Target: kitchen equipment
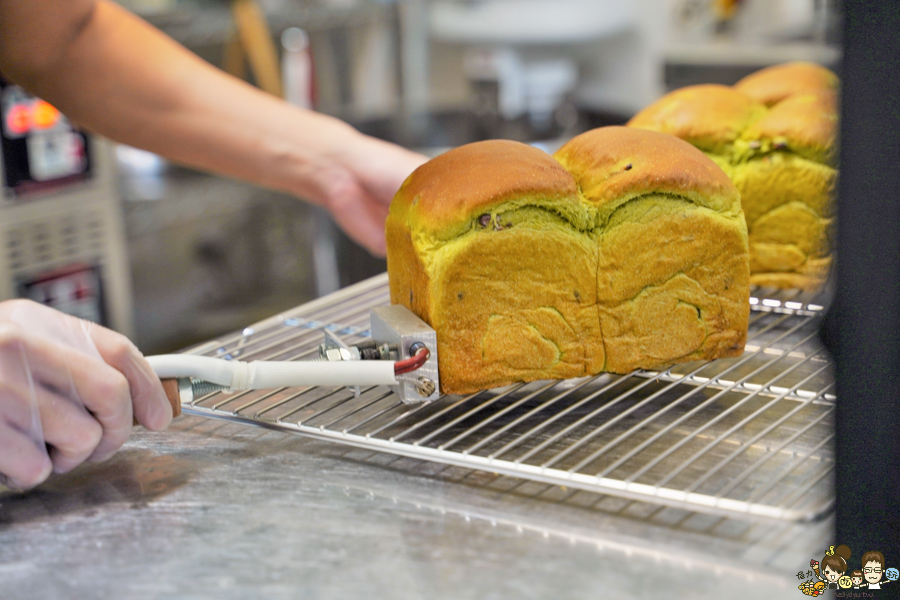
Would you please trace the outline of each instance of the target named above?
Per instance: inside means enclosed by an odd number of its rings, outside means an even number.
[[[73,315],[105,325],[132,336],[131,292],[121,204],[109,146],[105,141],[78,130],[52,106],[15,85],[0,80],[0,110],[2,141],[0,148],[0,270],[0,300],[26,297]]]
[[[686,363],[661,372],[637,371],[627,375],[604,374],[575,380],[534,382],[463,396],[443,396],[435,401],[409,406],[382,385],[365,386],[358,397],[342,387],[307,387],[207,394],[182,404],[183,412],[298,433],[351,446],[708,513],[791,521],[815,520],[829,512],[833,503],[833,420],[835,401],[831,361],[816,339],[822,306],[816,297],[795,292],[756,290],[751,300],[751,322],[746,351],[741,357],[704,363]],[[318,354],[322,331],[330,331],[350,346],[367,341],[374,329],[368,311],[390,301],[384,274],[256,324],[235,335],[187,351],[191,355],[248,360],[305,360]]]
[[[576,119],[572,97],[579,94],[585,76],[592,78],[591,87],[602,90],[618,87],[609,79],[615,67],[624,68],[629,74],[623,85],[630,95],[640,95],[635,79],[643,79],[638,54],[643,55],[642,49],[629,46],[629,37],[634,35],[639,25],[638,10],[630,3],[589,0],[489,0],[478,2],[461,2],[457,0],[439,0],[429,4],[428,23],[430,37],[434,42],[462,46],[464,50],[463,73],[471,88],[472,108],[491,137],[511,137],[507,130],[514,122],[527,121],[528,128],[541,139],[553,134],[555,125],[571,127]],[[613,68],[599,68],[602,61],[594,57],[591,49],[608,44],[618,55]],[[632,111],[640,109],[641,101],[632,106]]]
[[[387,385],[404,404],[437,400],[440,383],[438,373],[436,332],[423,321],[402,305],[374,307],[371,311],[372,339],[350,347],[328,329],[324,329],[325,341],[319,347],[318,356],[309,361],[243,361],[201,356],[163,355],[146,357],[161,380],[176,417],[180,412],[180,403],[192,403],[194,398],[220,391],[230,392],[302,386],[353,386],[355,398],[360,398],[360,386]],[[242,335],[249,337],[254,330],[247,327]]]

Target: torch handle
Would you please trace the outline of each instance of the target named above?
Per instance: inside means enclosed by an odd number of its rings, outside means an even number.
[[[173,413],[173,418],[179,416],[181,413],[181,403],[179,393],[177,378],[168,378],[166,379],[162,379],[161,382],[167,398],[172,407]],[[138,421],[134,418],[133,425],[138,425]]]

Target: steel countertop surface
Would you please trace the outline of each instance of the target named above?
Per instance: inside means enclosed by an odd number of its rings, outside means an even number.
[[[670,597],[676,594],[697,598],[746,597],[797,598],[796,573],[827,548],[833,527],[831,520],[805,524],[742,521],[689,512],[346,447],[283,432],[192,416],[178,418],[166,432],[152,433],[138,427],[121,451],[105,463],[83,465],[28,492],[0,491],[0,598],[297,598],[449,598]]]

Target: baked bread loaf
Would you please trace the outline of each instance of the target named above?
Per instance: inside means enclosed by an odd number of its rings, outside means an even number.
[[[656,368],[677,362],[739,355],[746,339],[749,310],[748,241],[737,188],[717,166],[689,143],[664,134],[619,127],[592,130],[571,140],[552,157],[532,147],[512,141],[485,141],[460,147],[423,164],[404,183],[393,200],[386,225],[388,269],[392,302],[406,306],[436,329],[442,392],[467,393],[517,382]]]
[[[770,107],[793,95],[813,93],[821,91],[836,91],[839,83],[837,76],[830,70],[815,63],[803,62],[792,62],[768,67],[749,75],[736,83],[734,88],[758,102]]]
[[[639,113],[629,122],[628,126],[668,133],[684,139],[703,151],[730,176],[740,191],[749,233],[751,284],[789,288],[817,289],[823,282],[832,263],[828,235],[833,217],[832,199],[836,177],[834,154],[837,114],[835,86],[838,79],[827,69],[806,63],[794,63],[762,70],[744,79],[733,88],[719,85],[697,85],[673,91]]]

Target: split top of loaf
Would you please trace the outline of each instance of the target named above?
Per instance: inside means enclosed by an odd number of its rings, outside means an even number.
[[[734,162],[739,162],[776,151],[786,151],[815,162],[829,165],[833,164],[837,119],[837,101],[835,91],[821,90],[796,94],[774,106],[770,109],[735,88],[713,84],[704,84],[685,87],[671,92],[636,115],[627,125],[633,127],[666,133],[683,139],[706,153]]]
[[[784,64],[774,65],[755,72],[742,79],[735,84],[734,88],[754,100],[770,107],[792,96],[800,94],[817,93],[821,91],[836,91],[840,82],[836,75],[828,69],[817,64],[806,62],[792,62]]]
[[[519,381],[582,376],[607,371],[622,372],[688,360],[730,356],[741,351],[746,335],[749,293],[746,230],[737,189],[727,176],[700,151],[680,139],[658,133],[612,126],[581,134],[552,156],[532,147],[512,141],[489,141],[466,145],[433,159],[415,171],[396,194],[387,222],[388,262],[392,301],[406,305],[437,330],[442,390],[446,393],[463,393]]]
[[[740,196],[729,178],[700,152],[671,136],[640,132],[621,127],[608,127],[578,136],[560,149],[554,156],[522,143],[504,140],[492,140],[464,145],[423,164],[402,186],[391,205],[391,214],[406,221],[419,242],[435,250],[445,242],[486,229],[505,227],[501,213],[528,208],[543,211],[548,223],[561,220],[574,231],[584,233],[599,232],[616,209],[634,198],[653,193],[670,195],[733,217],[740,213]],[[481,220],[486,214],[491,216],[489,228]]]

